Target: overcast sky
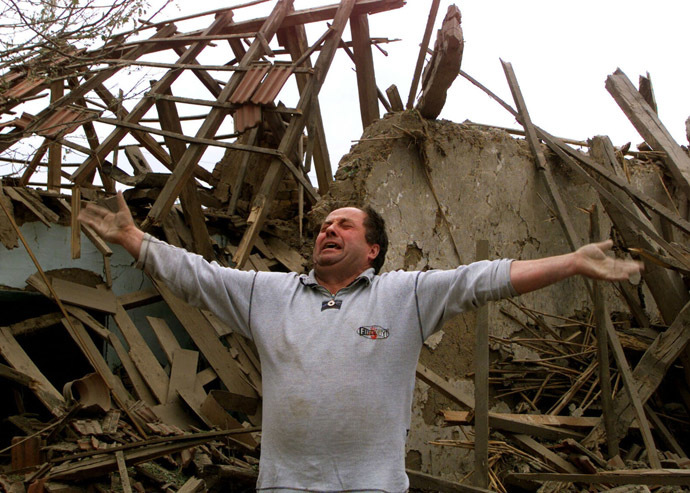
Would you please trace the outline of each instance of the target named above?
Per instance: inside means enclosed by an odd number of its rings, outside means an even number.
[[[653,82],[660,118],[679,144],[687,145],[684,122],[690,114],[690,65],[687,61],[687,23],[690,18],[690,1],[660,0],[654,3],[635,0],[617,0],[568,2],[548,0],[474,0],[456,3],[461,12],[465,43],[462,68],[515,107],[499,59],[512,63],[533,121],[553,135],[582,140],[601,134],[609,135],[616,146],[632,141],[633,147],[642,140],[604,87],[605,78],[619,66],[637,87],[639,75],[649,72]],[[389,55],[373,50],[377,84],[382,91],[396,83],[404,103],[407,98],[419,49],[432,0],[409,0],[403,8],[369,16],[371,36],[402,40],[381,46]],[[353,62],[339,49],[320,95],[320,100],[333,169],[362,132]],[[478,89],[459,76],[449,91],[448,98],[440,117],[460,123],[466,120],[514,128],[519,127],[512,116]],[[241,0],[207,0],[200,2],[178,0],[155,20],[175,18],[182,15],[245,3]],[[189,74],[184,74],[173,87],[174,94],[209,99],[213,97]],[[217,42],[218,48],[205,50],[198,60],[210,64],[224,63],[232,57],[225,43]],[[234,18],[238,21],[265,16],[276,2],[271,0],[263,4],[236,10]],[[196,20],[176,23],[180,32],[208,27],[213,17],[207,16]],[[147,88],[149,79],[160,77],[154,69],[136,68],[129,74]],[[277,98],[292,107],[297,105],[297,93],[291,80]],[[211,169],[223,154],[222,149],[208,149],[200,164]],[[307,25],[308,40],[311,45],[326,29],[325,22]],[[336,0],[294,0],[295,9],[301,9],[331,4]],[[121,83],[127,91],[127,71],[122,71],[106,83],[114,92]],[[431,42],[432,47],[438,29],[451,1],[442,0]],[[180,114],[200,114],[208,110],[179,104]],[[175,62],[176,55],[159,53],[148,57],[156,61]],[[185,133],[195,135],[199,122],[182,122]],[[227,118],[219,133],[233,133],[233,119]],[[215,77],[227,80],[229,72],[215,72]],[[344,40],[351,40],[349,26],[343,35]],[[190,81],[190,90],[184,88],[184,80]],[[43,107],[46,101],[40,100],[34,103]],[[126,159],[118,161],[126,170]],[[66,157],[68,163],[79,158]],[[270,46],[277,48],[275,39]]]
[[[600,134],[608,134],[616,146],[632,140],[633,146],[643,141],[603,86],[607,76],[619,66],[637,87],[639,75],[651,74],[661,119],[680,145],[687,145],[684,122],[690,114],[690,66],[686,59],[687,23],[690,18],[690,1],[662,0],[654,3],[639,1],[594,1],[564,2],[544,0],[517,1],[511,0],[475,0],[455,3],[461,11],[465,43],[462,68],[514,106],[499,59],[512,63],[533,121],[554,135],[581,140]],[[382,91],[392,84],[398,85],[404,103],[407,98],[417,56],[432,0],[409,0],[403,8],[369,16],[371,37],[400,38],[399,42],[382,45],[388,56],[374,49],[377,84]],[[320,97],[333,167],[362,133],[353,63],[339,50]],[[466,120],[515,128],[519,127],[512,116],[463,78],[458,77],[451,88],[441,118],[462,122]],[[272,1],[267,4],[235,11],[235,20],[263,16],[272,7]],[[326,27],[321,23],[308,26],[309,43],[313,43]],[[295,0],[296,10],[334,2],[310,0]],[[191,11],[192,1],[169,9],[170,17]],[[442,0],[431,44],[438,28],[451,2]],[[204,10],[222,6],[228,3],[206,0]],[[290,100],[289,89],[279,97]],[[350,40],[350,33],[347,27],[343,39]]]

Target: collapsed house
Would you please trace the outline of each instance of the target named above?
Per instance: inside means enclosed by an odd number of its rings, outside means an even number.
[[[134,491],[193,491],[251,490],[256,477],[261,417],[261,366],[253,346],[212,314],[187,305],[162,284],[136,270],[124,250],[107,245],[75,218],[85,201],[111,204],[118,183],[140,225],[151,234],[224,265],[247,269],[302,272],[309,268],[311,229],[332,207],[370,203],[387,221],[391,243],[384,270],[448,268],[485,257],[534,258],[561,253],[612,236],[617,254],[645,261],[643,278],[609,285],[575,279],[456,318],[426,343],[420,361],[407,460],[412,487],[442,491],[504,491],[586,487],[599,492],[623,484],[627,491],[690,486],[687,450],[690,409],[688,349],[688,210],[690,159],[658,119],[648,78],[636,89],[621,71],[608,76],[607,88],[646,141],[637,151],[615,146],[604,136],[580,143],[558,138],[533,125],[510,64],[503,64],[516,106],[499,99],[460,68],[463,44],[459,10],[450,8],[422,74],[438,2],[433,3],[410,94],[421,84],[421,98],[404,106],[396,88],[377,89],[367,16],[404,6],[401,0],[344,0],[340,4],[301,11],[280,0],[267,18],[234,22],[232,9],[218,11],[203,32],[178,32],[174,19],[112,40],[97,50],[67,54],[43,53],[2,75],[2,159],[16,163],[13,153],[27,144],[31,150],[17,175],[2,178],[0,223],[3,317],[0,328],[0,375],[3,380],[0,486],[7,491]],[[347,50],[356,68],[364,135],[340,163],[333,179],[317,96],[337,49]],[[488,93],[521,122],[524,132],[436,120],[445,101],[445,91],[459,74]],[[162,76],[129,108],[109,88],[122,68],[134,65],[160,67]],[[187,104],[204,110],[194,137],[183,131],[179,108]],[[195,79],[206,99],[177,96],[175,82],[184,73]],[[301,95],[297,107],[287,108],[275,98],[293,76]],[[220,63],[211,65],[198,62],[213,41],[229,45]],[[303,25],[329,21],[323,36],[309,46]],[[208,147],[225,149],[212,172],[199,165]],[[14,112],[48,93],[52,102],[36,114]],[[217,134],[228,115],[235,121],[233,135]],[[177,63],[161,63],[157,55],[174,51]],[[349,20],[352,42],[341,39]],[[317,186],[308,177],[313,165]]]

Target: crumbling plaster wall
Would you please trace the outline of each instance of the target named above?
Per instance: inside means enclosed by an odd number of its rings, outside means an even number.
[[[314,209],[314,220],[319,221],[331,208],[351,204],[370,204],[386,219],[390,240],[390,248],[383,270],[450,268],[475,260],[476,240],[487,239],[490,246],[490,258],[532,259],[571,251],[558,221],[549,208],[550,201],[526,143],[498,130],[486,130],[445,121],[424,121],[414,111],[387,116],[367,128],[361,140],[341,161],[332,190]],[[429,439],[471,439],[471,435],[461,436],[472,429],[441,428],[442,420],[437,414],[439,409],[459,407],[418,380],[408,447],[408,467],[458,480],[473,468],[471,453],[464,449],[428,445]],[[474,314],[466,313],[453,320],[422,351],[421,362],[456,385],[458,392],[473,395],[473,386],[471,378],[474,343]],[[598,205],[602,235],[607,237],[612,226],[591,187],[568,171],[546,152],[580,241],[584,244],[589,238],[589,207]],[[529,307],[546,313],[565,316],[590,313],[590,305],[582,279],[570,279],[536,293],[522,296],[519,301]],[[508,337],[521,328],[498,312],[500,307],[525,320],[518,310],[504,301],[491,306],[490,335]],[[625,310],[608,287],[608,298],[615,309]],[[521,346],[512,345],[514,357],[530,357]],[[503,412],[509,410],[504,403],[493,403]]]

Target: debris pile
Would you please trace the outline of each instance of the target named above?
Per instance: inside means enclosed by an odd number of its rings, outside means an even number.
[[[370,46],[383,40],[369,36],[367,16],[404,6],[401,0],[345,0],[335,5],[294,12],[291,1],[279,0],[267,18],[233,22],[233,8],[216,11],[206,30],[178,32],[181,19],[148,25],[87,52],[44,54],[1,75],[0,161],[24,167],[0,183],[0,226],[3,314],[0,323],[0,377],[8,383],[1,392],[0,487],[7,491],[252,491],[257,474],[261,416],[261,367],[254,347],[211,313],[186,305],[164,285],[135,270],[122,250],[110,247],[75,218],[85,201],[110,205],[118,183],[143,230],[223,265],[259,271],[306,271],[310,229],[333,206],[368,203],[381,212],[389,226],[391,245],[384,270],[446,268],[487,256],[530,258],[561,253],[612,236],[617,253],[645,261],[643,279],[611,286],[575,280],[453,320],[425,346],[417,371],[418,389],[409,441],[408,472],[413,487],[443,491],[535,491],[556,483],[602,491],[612,485],[689,486],[690,381],[688,312],[690,159],[656,117],[651,81],[644,79],[637,90],[620,70],[609,76],[606,87],[644,138],[645,145],[616,147],[604,136],[583,143],[555,137],[532,123],[511,64],[503,63],[516,110],[460,69],[463,41],[458,8],[449,9],[426,69],[421,73],[439,3],[434,0],[405,112],[395,85],[382,92],[376,85]],[[317,98],[335,51],[341,47],[351,55],[356,68],[364,136],[340,164],[334,182]],[[436,121],[450,84],[458,74],[488,93],[523,125],[524,131]],[[160,76],[130,108],[106,87],[124,67],[160,68]],[[213,98],[181,97],[175,81],[184,73]],[[293,109],[275,101],[283,86],[293,75],[301,97]],[[15,117],[14,109],[50,93],[51,103],[39,112]],[[328,21],[324,35],[309,47],[303,24]],[[199,164],[208,147],[226,152],[211,172]],[[201,64],[202,54],[228,42],[216,65]],[[218,134],[225,117],[233,115],[235,133]],[[165,63],[147,56],[173,52],[177,62]],[[179,108],[204,108],[202,117],[183,116]],[[183,121],[200,120],[194,137],[183,129]],[[313,164],[319,187],[313,187],[308,174]],[[341,39],[349,20],[352,42]],[[421,99],[411,107],[421,79]],[[46,183],[32,182],[46,169]],[[388,112],[380,119],[379,101]]]

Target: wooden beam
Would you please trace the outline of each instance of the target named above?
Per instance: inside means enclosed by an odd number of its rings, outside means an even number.
[[[577,250],[581,245],[581,243],[568,214],[566,205],[560,194],[542,150],[524,100],[511,64],[508,62],[501,61],[512,94],[519,112],[519,117],[527,135],[527,140],[533,155],[535,158],[538,171],[544,182],[550,197],[558,216],[558,219],[564,232],[569,245],[573,251]]]
[[[489,488],[489,467],[488,463],[489,447],[489,329],[490,325],[489,318],[489,305],[484,305],[476,311],[475,346],[475,376],[474,380],[475,388],[475,418],[474,422],[475,436],[475,443],[474,447],[475,455],[474,482],[476,487]],[[476,261],[485,260],[489,258],[489,247],[488,240],[478,240],[476,244]]]
[[[431,119],[437,118],[441,112],[445,103],[448,90],[459,73],[464,45],[462,30],[460,26],[461,16],[459,9],[454,5],[450,5],[441,28],[438,33],[437,38],[432,56],[425,70],[422,85],[422,93],[417,103],[416,108],[424,118]]]
[[[680,276],[669,271],[653,262],[646,260],[642,277],[647,284],[665,323],[669,326],[683,307],[690,300],[690,296]],[[640,227],[630,219],[628,214],[618,208],[604,197],[600,197],[607,214],[622,237],[627,248],[639,248],[650,251],[656,251],[656,246],[641,231]],[[592,158],[622,178],[622,169],[616,158],[614,149],[609,137],[594,137],[591,149]],[[657,232],[651,222],[639,210],[632,199],[621,189],[602,184],[631,214],[635,214],[640,222],[647,224],[648,229]]]
[[[601,401],[603,416],[606,432],[607,449],[609,458],[620,454],[619,441],[616,433],[611,388],[611,382],[608,338],[606,327],[608,315],[601,281],[592,281],[595,321],[595,327],[597,346],[597,358],[599,374],[599,384],[601,391]],[[594,205],[590,214],[590,242],[596,242],[601,240],[601,235],[597,209]]]
[[[562,458],[551,450],[540,444],[527,435],[517,434],[510,437],[517,442],[522,450],[526,449],[530,453],[536,455],[547,464],[559,472],[570,473],[577,473],[578,469],[573,465]]]
[[[106,155],[112,151],[127,133],[126,129],[118,127],[102,142],[97,151],[84,162],[72,175],[72,179],[76,184],[81,184],[87,175],[97,164],[105,159]],[[128,123],[136,123],[150,109],[154,102],[153,97],[146,97],[140,101],[124,119]],[[150,91],[151,95],[165,92],[183,72],[179,70],[170,70],[154,86]],[[178,63],[186,63],[196,57],[207,45],[209,41],[200,41],[191,44],[184,54],[179,58]],[[230,21],[227,15],[221,15],[204,31],[204,35],[211,35],[216,33]],[[190,173],[193,172],[197,160],[190,169]]]
[[[81,209],[81,189],[78,185],[72,188],[71,205],[70,221],[71,233],[71,259],[77,259],[81,257],[81,223],[78,219],[78,215]]]
[[[406,106],[409,110],[413,107],[419,81],[421,76],[428,47],[440,3],[440,0],[432,0],[432,2],[425,30],[421,44],[408,97]]]
[[[32,390],[41,403],[55,416],[61,416],[65,410],[65,402],[63,397],[38,368],[12,335],[8,327],[0,327],[0,354],[12,368],[32,378],[35,382]]]
[[[317,97],[339,44],[341,36],[354,5],[354,0],[343,0],[338,8],[333,24],[330,28],[329,33],[315,65],[315,74],[308,82],[300,98],[298,108],[302,110],[304,114],[293,116],[278,149],[286,156],[291,155],[295,150],[299,140],[308,121],[312,108],[312,99]],[[277,191],[284,174],[284,167],[280,161],[274,159],[270,165],[263,182],[254,200],[250,214],[247,220],[248,226],[239,245],[233,260],[237,266],[242,267],[248,258],[255,240],[259,233],[268,214],[269,206]]]
[[[190,178],[194,168],[198,163],[206,149],[206,145],[193,144],[188,147],[183,156],[174,169],[171,177],[155,202],[142,225],[144,229],[162,222],[182,190],[186,181]],[[265,40],[270,40],[280,26],[292,2],[278,2],[259,32]],[[209,138],[213,136],[225,118],[227,112],[214,108],[209,113],[196,134],[196,138]],[[248,66],[263,54],[263,47],[258,35],[238,66],[244,67]],[[234,73],[218,97],[218,101],[222,103],[226,102],[238,86],[243,77],[241,73]],[[161,92],[158,83],[154,92]]]
[[[632,375],[632,382],[638,395],[640,402],[644,403],[648,400],[661,382],[671,365],[685,349],[690,339],[690,302],[681,311],[670,327],[656,338],[639,361]],[[614,411],[617,418],[618,436],[624,436],[631,423],[635,418],[634,405],[626,392],[620,392],[614,402]],[[604,433],[603,425],[599,424],[582,443],[586,445],[591,445],[599,441]]]
[[[328,191],[333,180],[333,173],[328,150],[318,98],[314,97],[311,102],[311,122],[313,129],[313,135],[309,134],[314,142],[313,154],[314,168],[317,178],[317,182],[320,194],[324,194]],[[301,25],[290,27],[283,27],[278,32],[278,38],[280,43],[285,46],[290,55],[293,62],[297,61],[308,48],[305,27]],[[306,74],[296,73],[295,76],[300,96],[304,93],[309,79]],[[311,62],[308,57],[302,64],[307,68],[311,68]],[[308,128],[309,132],[312,132],[312,128]]]
[[[227,210],[227,214],[232,215],[235,213],[236,208],[249,165],[250,153],[246,152],[242,154],[237,173],[231,194],[229,204]],[[243,144],[252,145],[254,146],[258,144],[258,138],[259,126],[253,128],[248,132],[243,134],[240,138]]]
[[[640,429],[647,452],[649,463],[655,469],[660,469],[661,465],[658,457],[656,448],[643,407],[644,402],[647,399],[642,400],[638,392],[638,385],[630,368],[619,340],[612,323],[605,300],[601,297],[597,306],[600,311],[600,317],[597,321],[603,324],[602,328],[606,333],[615,359],[625,387],[632,406],[634,415],[640,427]],[[617,432],[616,438],[624,436],[619,429]],[[615,412],[614,416],[618,417]]]
[[[193,240],[193,251],[201,255],[209,262],[217,259],[215,255],[197,192],[194,180],[188,180],[185,185],[180,196],[184,216],[191,231]],[[183,131],[175,103],[164,100],[157,100],[156,103],[162,130],[183,134]],[[185,144],[179,140],[164,137],[174,163],[180,162],[186,150]],[[169,88],[166,94],[172,94]]]
[[[404,110],[403,104],[397,87],[394,83],[386,89],[386,93],[390,102],[391,107],[392,111],[398,112]]]
[[[425,366],[418,362],[416,369],[416,377],[441,393],[442,395],[463,406],[471,409],[475,409],[475,399],[471,396],[464,396],[458,392],[448,381]]]
[[[350,17],[350,26],[353,45],[353,51],[362,123],[364,129],[372,123],[380,117],[379,111],[377,90],[369,30],[368,18],[366,14],[356,15]]]
[[[63,318],[62,324],[82,352],[86,354],[94,369],[104,381],[113,394],[115,394],[118,401],[129,408],[135,401],[126,389],[119,377],[113,374],[108,364],[103,357],[101,352],[90,337],[81,321],[74,318],[71,325]],[[101,325],[98,329],[105,329]],[[93,320],[85,319],[90,322]]]
[[[54,142],[49,145],[48,152],[48,176],[47,180],[48,186],[48,190],[55,191],[60,191],[62,159],[62,144]],[[51,89],[50,102],[52,106],[54,104],[64,96],[64,82],[61,78],[50,83],[50,91]]]
[[[605,83],[606,88],[616,101],[628,118],[652,149],[665,152],[667,156],[665,161],[678,186],[684,191],[686,197],[690,197],[690,158],[675,141],[652,108],[647,103],[644,98],[621,70],[617,69],[613,74],[608,76]]]
[[[671,485],[690,486],[690,470],[684,469],[665,469],[661,470],[643,469],[636,470],[624,470],[599,472],[595,474],[549,473],[511,473],[507,476],[518,479],[542,482],[548,481],[553,482],[581,483],[590,484],[619,484],[623,485],[634,484],[657,485]]]
[[[624,191],[633,198],[665,219],[686,233],[690,234],[690,223],[655,200],[631,186],[624,180],[616,176],[581,153],[564,144],[562,140],[551,135],[535,126],[538,137],[543,140],[555,152],[563,159],[562,155],[567,155],[591,170],[596,172],[600,176]],[[494,93],[464,71],[460,70],[460,74],[491,97],[515,117],[519,117],[519,113]],[[560,154],[556,149],[560,149]]]

